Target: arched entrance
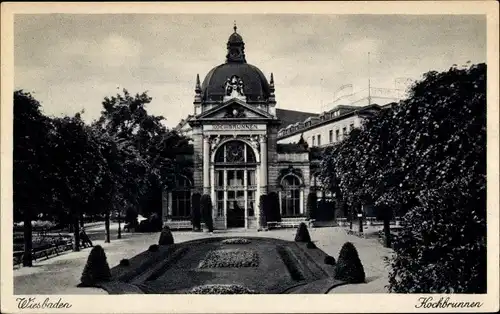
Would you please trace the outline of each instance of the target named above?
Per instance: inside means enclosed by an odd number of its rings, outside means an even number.
[[[256,168],[257,164],[256,157],[251,147],[244,142],[237,140],[231,140],[222,144],[215,153],[214,164],[214,189],[215,194],[214,209],[217,217],[225,217],[227,228],[243,227],[247,226],[247,219],[255,216],[255,204],[257,188],[256,177]]]
[[[281,181],[282,191],[280,191],[281,213],[283,218],[303,216],[303,189],[302,184],[300,178],[293,174],[289,174],[284,176]]]
[[[189,179],[184,176],[178,176],[176,179],[176,186],[172,193],[172,201],[171,208],[172,212],[171,215],[173,219],[178,220],[189,220],[191,215],[191,183]]]

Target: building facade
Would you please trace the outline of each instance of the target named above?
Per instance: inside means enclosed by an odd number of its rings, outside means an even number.
[[[323,198],[328,197],[321,189],[314,175],[320,163],[309,148],[333,143],[343,137],[350,129],[361,126],[362,118],[382,109],[377,104],[363,107],[340,106],[322,114],[277,109],[273,73],[269,74],[269,81],[258,67],[247,63],[244,42],[235,26],[234,31],[228,38],[226,61],[210,70],[202,82],[197,74],[194,93],[193,114],[180,122],[176,129],[192,139],[192,168],[177,180],[176,188],[163,193],[162,214],[168,224],[190,226],[191,194],[196,193],[210,195],[213,206],[214,229],[241,228],[260,229],[259,204],[260,196],[274,192],[278,197],[282,221],[306,221],[306,201],[308,193],[316,193]],[[335,208],[332,204],[322,209],[332,213],[324,216],[333,219]]]

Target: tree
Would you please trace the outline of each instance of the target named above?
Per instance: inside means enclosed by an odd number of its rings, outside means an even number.
[[[54,165],[54,171],[51,175],[54,177],[55,191],[57,197],[69,211],[74,232],[74,250],[79,252],[79,240],[80,226],[79,221],[82,213],[91,210],[91,206],[95,191],[103,179],[100,174],[102,165],[95,157],[99,155],[99,149],[96,144],[92,139],[88,129],[82,120],[80,115],[76,113],[75,117],[53,118],[52,121],[53,128],[48,139],[53,145],[52,150],[52,162]]]
[[[178,153],[188,145],[187,139],[181,136],[177,132],[167,129],[162,123],[164,117],[148,114],[146,107],[152,100],[146,92],[132,96],[125,88],[122,93],[112,97],[106,97],[103,102],[103,108],[100,119],[95,123],[95,127],[108,136],[112,138],[112,142],[118,145],[114,151],[123,156],[120,163],[125,163],[126,167],[118,167],[124,171],[113,171],[117,190],[112,194],[116,197],[112,205],[123,208],[138,207],[142,209],[144,214],[150,214],[158,209],[151,210],[149,205],[151,199],[159,199],[157,193],[166,187],[172,187],[175,183],[176,174],[182,173],[186,169],[177,160]]]
[[[413,86],[409,98],[393,113],[398,122],[398,139],[396,146],[404,173],[395,178],[401,189],[400,196],[409,209],[403,221],[406,226],[398,237],[394,239],[395,255],[391,260],[390,291],[397,292],[482,293],[486,291],[486,64],[479,64],[464,68],[454,67],[445,72],[429,72],[424,75],[424,79]]]
[[[366,120],[361,130],[353,132],[345,139],[326,152],[321,168],[323,181],[332,190],[336,184],[351,207],[357,203],[372,203],[376,206],[379,217],[383,217],[387,241],[386,245],[390,245],[389,220],[394,214],[404,215],[404,229],[393,241],[395,254],[390,261],[392,268],[390,290],[396,292],[476,292],[485,290],[485,265],[486,165],[486,64],[479,64],[464,68],[453,67],[445,72],[428,72],[412,87],[409,97],[398,105]],[[457,262],[461,267],[450,266]],[[467,274],[468,280],[459,273]],[[473,261],[468,256],[476,256]]]
[[[13,191],[14,217],[16,220],[22,217],[24,224],[24,245],[23,266],[32,266],[32,221],[41,208],[48,207],[47,205],[51,203],[50,191],[48,189],[46,180],[47,176],[48,163],[50,159],[47,155],[48,148],[45,140],[49,130],[49,126],[46,119],[41,112],[41,108],[40,104],[32,95],[21,90],[14,91],[14,110],[13,133],[14,137],[13,164]]]

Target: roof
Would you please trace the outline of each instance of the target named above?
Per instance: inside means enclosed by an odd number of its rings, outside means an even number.
[[[316,117],[320,115],[317,113],[315,113],[299,111],[283,109],[278,109],[278,107],[276,110],[276,114],[277,118],[281,120],[281,124],[280,126],[281,128],[285,128],[286,126],[294,124],[298,122],[302,122],[306,120],[308,118],[313,116]]]
[[[225,87],[226,81],[234,75],[241,79],[243,83],[244,95],[250,100],[263,101],[269,98],[270,94],[270,89],[268,81],[260,69],[248,63],[226,63],[219,65],[210,70],[203,81],[201,88],[204,100],[222,100],[225,93]]]
[[[278,143],[277,146],[277,152],[280,154],[293,154],[304,153],[308,152],[308,148],[307,145],[295,143],[283,143],[285,144]]]
[[[278,139],[280,139],[294,135],[326,124],[345,119],[345,118],[356,114],[365,116],[370,115],[377,111],[381,110],[380,106],[376,104],[366,106],[362,107],[353,106],[348,109],[348,106],[345,106],[339,110],[340,115],[334,115],[324,116],[324,119],[318,119],[317,114],[311,119],[306,119],[312,122],[308,125],[304,124],[298,126],[300,127],[289,132],[285,132],[288,130],[285,127],[281,126],[281,128],[278,132]],[[285,134],[282,133],[284,130]]]
[[[175,130],[179,131],[180,130],[187,124],[189,120],[190,120],[195,116],[191,115],[188,115],[186,119],[182,119],[174,129]]]

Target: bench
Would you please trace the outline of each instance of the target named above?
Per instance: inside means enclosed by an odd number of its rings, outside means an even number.
[[[339,226],[341,226],[341,227],[346,225],[347,223],[347,218],[343,217],[339,218],[337,218],[336,221]]]
[[[175,230],[188,229],[192,229],[193,226],[192,225],[191,221],[187,220],[183,220],[181,221],[169,221],[165,222],[165,226],[166,224],[170,229]]]
[[[297,218],[283,218],[281,222],[280,223],[280,227],[285,228],[295,228],[297,227],[302,223],[310,224],[309,223],[304,217],[299,217]]]
[[[279,228],[281,227],[281,223],[276,221],[270,221],[272,222],[267,222],[267,228],[270,229],[274,229]]]
[[[43,256],[47,259],[54,255],[58,256],[59,254],[72,249],[73,247],[73,243],[71,240],[66,243],[61,245],[57,245],[41,250],[32,250],[32,260],[35,261],[41,259]],[[24,255],[24,251],[13,251],[13,265],[21,264]]]

